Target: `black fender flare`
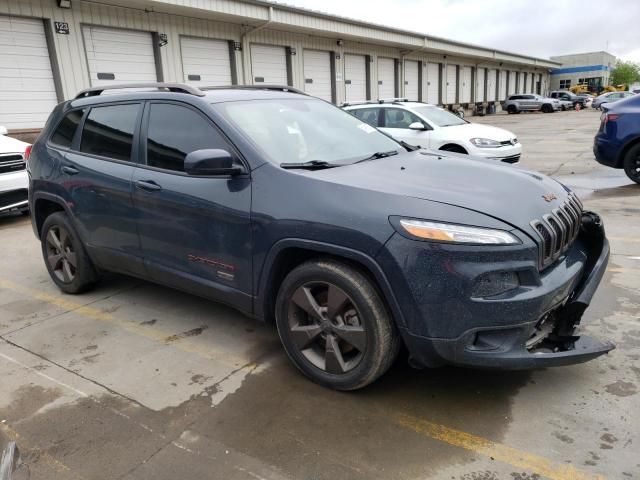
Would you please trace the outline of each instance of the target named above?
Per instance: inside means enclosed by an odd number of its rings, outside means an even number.
[[[404,328],[406,324],[401,309],[386,275],[374,258],[360,251],[346,247],[319,241],[296,238],[285,238],[274,243],[265,257],[260,273],[254,307],[254,313],[256,317],[263,319],[268,317],[269,300],[267,296],[268,288],[274,269],[274,265],[279,255],[286,249],[295,248],[307,250],[323,254],[338,256],[345,258],[362,266],[373,276],[382,295],[398,328]]]
[[[29,206],[32,213],[31,217],[32,221],[32,227],[37,238],[40,239],[40,233],[37,227],[37,216],[35,207],[38,200],[47,200],[59,205],[71,219],[76,219],[71,209],[65,200],[60,196],[49,192],[37,191],[31,197]]]

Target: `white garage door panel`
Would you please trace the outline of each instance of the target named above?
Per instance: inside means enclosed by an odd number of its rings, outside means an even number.
[[[476,74],[477,78],[476,85],[476,102],[485,102],[485,82],[486,68],[478,68]]]
[[[223,86],[232,84],[231,65],[229,46],[228,42],[224,40],[219,40],[185,37],[181,37],[180,41],[184,81],[189,84],[213,86]],[[188,78],[192,75],[192,79]]]
[[[251,47],[251,57],[252,83],[257,84],[265,84],[288,85],[287,76],[286,53],[285,48],[280,46],[264,45],[253,44]]]
[[[396,97],[395,90],[395,63],[394,59],[378,57],[378,99],[387,99]]]
[[[345,54],[345,73],[344,77],[345,81],[345,95],[346,101],[360,101],[367,100],[366,96],[366,57],[363,55]]]
[[[439,93],[440,88],[439,69],[440,65],[435,63],[427,63],[427,102],[433,104],[440,104]]]
[[[91,86],[106,85],[125,82],[157,82],[157,76],[152,41],[152,35],[148,32],[144,32],[85,26],[83,32],[86,52],[89,68]],[[98,79],[98,74],[113,74],[114,80]]]
[[[507,93],[506,85],[507,77],[507,72],[503,70],[499,72],[499,96],[498,100],[501,101],[506,99]]]
[[[511,95],[517,93],[518,93],[516,87],[516,72],[511,71],[510,73],[509,71],[509,83],[507,95]]]
[[[470,103],[471,101],[472,74],[472,67],[462,67],[462,90],[460,102],[463,103]]]
[[[520,75],[520,80],[519,93],[529,93],[525,91],[528,87],[526,84],[526,74],[523,72],[521,72]]]
[[[328,101],[332,101],[331,53],[326,51],[304,50],[303,54],[304,84],[304,88],[305,92],[311,95]]]
[[[447,73],[446,78],[447,82],[446,95],[446,104],[452,104],[456,103],[457,83],[457,69],[456,65],[447,65]]]
[[[404,96],[410,100],[414,101],[418,101],[419,97],[419,62],[415,61],[405,60],[405,75],[404,79],[405,85],[405,91]]]
[[[487,101],[496,101],[496,73],[497,73],[495,69],[488,69],[487,80]]]
[[[13,129],[42,127],[51,111],[57,103],[55,87],[42,20],[0,16],[0,125]]]

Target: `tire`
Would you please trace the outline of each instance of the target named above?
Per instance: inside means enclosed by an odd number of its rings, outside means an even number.
[[[464,154],[468,154],[468,152],[462,147],[458,145],[446,145],[442,147],[439,150],[444,151],[457,153]]]
[[[548,104],[543,104],[541,110],[544,113],[551,113],[553,112],[553,108],[552,105]]]
[[[630,179],[636,183],[640,184],[640,143],[635,144],[637,145],[632,146],[629,150],[625,155],[623,163],[625,173]]]
[[[374,381],[387,371],[396,358],[400,347],[400,340],[384,303],[372,282],[357,269],[333,260],[328,259],[307,262],[297,267],[288,274],[281,286],[276,299],[276,322],[280,338],[287,354],[296,367],[314,382],[329,388],[346,391],[362,388]],[[330,303],[336,305],[331,313]]]
[[[82,243],[65,213],[55,212],[45,219],[41,233],[41,248],[45,264],[52,280],[64,293],[75,294],[82,293],[92,288],[99,279],[97,270],[88,256]]]
[[[509,105],[507,108],[508,115],[509,114],[513,114],[518,113],[516,108],[515,105]]]

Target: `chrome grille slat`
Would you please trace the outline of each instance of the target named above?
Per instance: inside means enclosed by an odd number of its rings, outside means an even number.
[[[538,235],[540,241],[539,245],[540,259],[540,268],[543,269],[559,258],[562,254],[568,250],[578,236],[580,230],[582,214],[582,204],[572,193],[564,203],[539,219],[535,219],[530,223]]]
[[[11,173],[24,170],[26,169],[26,164],[23,155],[18,153],[11,153],[7,154],[0,154],[0,174],[5,173]]]

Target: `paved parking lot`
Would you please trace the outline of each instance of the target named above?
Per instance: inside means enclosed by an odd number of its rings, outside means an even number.
[[[514,130],[524,146],[523,166],[551,174],[578,191],[587,207],[602,213],[613,250],[609,270],[583,322],[586,332],[615,340],[618,348],[607,356],[584,365],[527,372],[487,372],[450,368],[416,371],[401,360],[381,380],[360,392],[340,393],[321,388],[303,378],[287,360],[273,327],[255,322],[223,306],[150,284],[118,276],[109,276],[91,293],[78,296],[61,295],[49,279],[28,219],[18,216],[0,217],[0,234],[4,251],[0,273],[0,430],[19,442],[34,479],[356,479],[567,480],[640,478],[640,263],[640,186],[631,185],[622,172],[601,167],[594,161],[590,146],[599,121],[597,111],[499,115],[476,120]]]

